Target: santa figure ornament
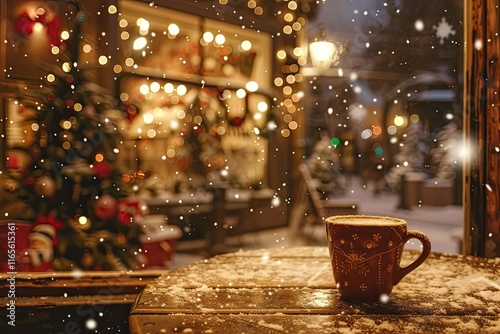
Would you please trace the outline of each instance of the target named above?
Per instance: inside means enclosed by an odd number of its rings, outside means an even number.
[[[33,227],[32,230],[28,236],[29,246],[28,252],[31,264],[35,271],[48,271],[52,270],[52,263],[54,252],[54,248],[57,244],[56,228],[50,224],[38,224]]]

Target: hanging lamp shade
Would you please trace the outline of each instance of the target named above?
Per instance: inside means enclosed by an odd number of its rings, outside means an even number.
[[[313,67],[320,69],[328,69],[331,65],[333,57],[337,50],[335,44],[324,40],[318,40],[311,43],[310,42],[309,49],[312,63]]]

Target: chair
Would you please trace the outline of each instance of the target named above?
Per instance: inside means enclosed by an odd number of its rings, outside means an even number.
[[[324,224],[324,221],[327,217],[337,215],[353,215],[358,213],[358,201],[350,199],[332,198],[325,200],[321,199],[317,189],[317,185],[318,180],[312,178],[308,165],[305,163],[300,163],[298,167],[301,177],[295,201],[290,214],[290,226],[292,236],[297,236],[302,228],[307,224]]]

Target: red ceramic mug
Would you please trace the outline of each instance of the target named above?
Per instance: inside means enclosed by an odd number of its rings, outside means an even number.
[[[398,284],[402,278],[422,264],[428,256],[431,250],[431,244],[427,236],[423,232],[407,229],[407,222],[402,219],[387,217],[355,215],[343,215],[326,218],[326,231],[331,262],[335,281],[342,298],[347,300],[359,302],[373,302],[386,300],[392,291],[394,285]],[[413,238],[418,239],[422,244],[422,251],[418,258],[406,267],[400,267],[401,256],[406,242]]]

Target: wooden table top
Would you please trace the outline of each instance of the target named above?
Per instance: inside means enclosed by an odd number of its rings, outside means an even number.
[[[131,333],[374,333],[378,332],[413,333],[465,332],[476,333],[500,332],[500,259],[486,259],[447,254],[432,253],[424,263],[395,286],[387,303],[355,303],[342,300],[335,287],[327,247],[298,247],[285,249],[268,249],[237,252],[218,256],[189,265],[167,273],[148,284],[136,301],[129,317]],[[419,255],[414,251],[404,251],[402,266]]]

